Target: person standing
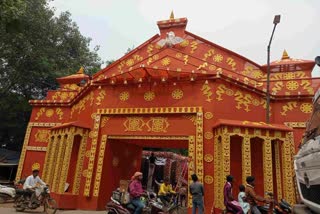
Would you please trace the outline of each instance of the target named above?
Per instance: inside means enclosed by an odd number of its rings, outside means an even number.
[[[232,189],[234,180],[234,177],[230,175],[229,174],[226,178],[226,182],[224,186],[224,204],[226,207],[227,211],[230,211],[236,214],[242,214],[243,212],[243,211],[239,203],[240,202],[235,201],[232,193]]]
[[[189,187],[189,190],[192,196],[192,214],[196,214],[196,211],[198,207],[198,212],[199,214],[203,214],[204,212],[204,199],[203,201],[204,193],[204,189],[203,184],[200,183],[196,174],[191,175],[193,182]]]
[[[141,181],[143,177],[143,174],[140,172],[134,172],[136,173],[132,176],[132,180],[129,186],[129,192],[131,200],[131,202],[136,208],[134,214],[141,214],[143,209],[145,206],[143,202],[142,202],[140,198],[143,195],[144,191],[143,190]]]

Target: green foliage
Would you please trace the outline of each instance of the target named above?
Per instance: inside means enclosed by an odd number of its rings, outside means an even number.
[[[95,47],[94,51],[90,51],[89,46],[91,39],[82,36],[76,24],[71,19],[71,14],[68,12],[61,13],[58,17],[54,17],[54,12],[48,5],[47,0],[0,0],[0,94],[1,98],[0,103],[0,144],[8,144],[18,148],[22,143],[23,137],[30,114],[31,108],[28,104],[28,99],[42,99],[48,90],[57,88],[56,78],[59,77],[74,74],[82,65],[85,69],[85,72],[89,74],[95,73],[100,69],[101,61],[97,54],[99,47]]]

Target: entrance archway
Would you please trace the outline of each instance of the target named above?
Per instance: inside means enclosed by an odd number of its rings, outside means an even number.
[[[105,202],[111,197],[113,191],[117,189],[121,180],[129,180],[135,171],[140,171],[142,154],[143,147],[172,148],[184,148],[188,149],[193,148],[195,140],[195,136],[134,136],[108,135],[110,136],[103,135],[101,146],[105,148],[104,153],[100,152],[98,162],[102,165],[101,172],[101,180],[99,190],[98,208],[102,208],[105,206]],[[189,162],[188,174],[195,172],[193,161]]]

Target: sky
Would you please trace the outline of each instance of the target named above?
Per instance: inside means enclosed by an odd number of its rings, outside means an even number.
[[[159,32],[156,22],[168,19],[172,10],[176,18],[186,17],[188,21],[187,30],[210,41],[242,55],[259,64],[266,64],[267,58],[267,46],[272,32],[274,15],[281,14],[281,21],[277,26],[271,46],[271,61],[280,59],[285,48],[291,58],[313,60],[320,55],[320,30],[319,26],[320,18],[320,0],[196,0],[80,0],[55,0],[49,4],[56,9],[56,15],[68,10],[72,15],[72,19],[78,24],[81,34],[92,39],[91,46],[92,50],[97,44],[101,47],[98,53],[102,60],[115,60],[123,56],[127,49],[138,46]],[[316,66],[313,72],[313,76],[320,77],[320,67]]]

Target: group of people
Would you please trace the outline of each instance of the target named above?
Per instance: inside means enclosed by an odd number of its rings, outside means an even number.
[[[249,176],[246,178],[246,182],[247,182],[246,186],[242,185],[239,186],[239,190],[238,201],[235,200],[232,193],[234,178],[231,174],[226,177],[226,182],[224,186],[224,204],[226,207],[227,211],[237,214],[246,214],[250,212],[250,213],[255,214],[261,214],[257,206],[258,202],[262,202],[267,203],[272,202],[268,199],[264,198],[261,196],[257,195],[254,189],[255,185],[255,177],[253,176]]]
[[[141,172],[136,172],[132,177],[130,182],[128,191],[129,191],[131,202],[135,207],[135,211],[134,214],[141,214],[143,209],[145,205],[141,200],[141,196],[143,196],[144,192],[141,181],[142,181],[143,175]],[[202,214],[204,210],[203,199],[204,194],[204,190],[203,186],[198,180],[197,174],[193,174],[191,177],[193,181],[193,183],[189,186],[189,190],[192,196],[192,202],[193,206],[192,213],[195,214],[196,212],[197,207],[199,211],[199,214]],[[172,189],[172,185],[169,183],[169,179],[165,179],[163,183],[160,186],[159,190],[158,195],[161,200],[165,202],[170,202],[171,198],[172,194],[173,195],[177,193]]]

